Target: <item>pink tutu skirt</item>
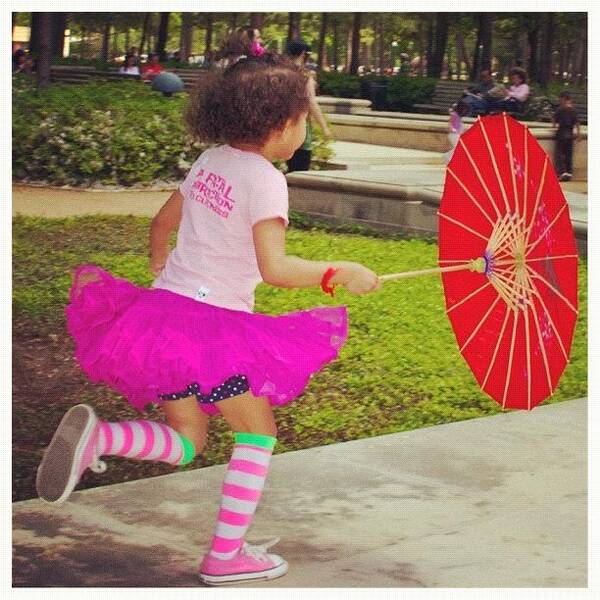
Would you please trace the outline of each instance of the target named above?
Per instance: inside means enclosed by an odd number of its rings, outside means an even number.
[[[335,358],[347,338],[348,327],[346,307],[321,307],[275,316],[239,311],[213,306],[164,289],[139,287],[126,280],[117,278],[95,265],[82,265],[76,269],[66,309],[67,328],[75,343],[75,355],[83,370],[93,382],[103,382],[121,394],[140,412],[150,403],[160,404],[159,396],[183,390],[192,383],[199,383],[201,393],[206,394],[232,376],[242,374],[246,376],[253,395],[267,397],[272,405],[282,405],[299,396],[313,374]],[[219,413],[216,405],[200,403],[201,410],[209,414]]]

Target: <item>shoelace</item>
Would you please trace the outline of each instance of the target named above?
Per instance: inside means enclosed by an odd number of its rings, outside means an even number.
[[[242,551],[249,556],[260,561],[267,562],[271,559],[269,559],[266,551],[271,547],[279,542],[281,538],[277,537],[261,545],[251,545],[246,542],[243,543],[242,547]]]

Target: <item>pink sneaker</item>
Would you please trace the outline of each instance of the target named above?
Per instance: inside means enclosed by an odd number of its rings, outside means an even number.
[[[96,472],[101,473],[106,470],[106,465],[96,454],[96,447],[99,429],[99,422],[92,408],[84,404],[80,404],[73,407],[65,414],[45,451],[36,475],[36,487],[39,497],[48,503],[59,504],[67,499],[79,481],[84,471],[89,468]]]
[[[280,556],[273,554],[267,554],[266,550],[280,541],[278,537],[263,545],[252,546],[244,542],[238,553],[234,558],[227,560],[222,560],[207,554],[200,565],[199,577],[205,584],[215,586],[264,579],[273,579],[284,575],[288,570],[288,563]]]

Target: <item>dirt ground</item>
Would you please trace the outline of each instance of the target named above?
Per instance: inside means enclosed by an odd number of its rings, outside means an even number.
[[[68,409],[80,402],[88,402],[93,405],[99,417],[108,420],[141,418],[139,414],[120,397],[101,384],[95,385],[89,382],[73,356],[73,343],[63,323],[26,322],[15,318],[13,325],[13,403],[12,407],[13,447],[13,502],[38,497],[35,488],[35,475],[45,447],[49,442],[61,418]],[[78,489],[167,474],[182,468],[164,464],[109,457],[106,461],[109,469],[102,475],[86,470]],[[160,409],[150,409],[142,417],[155,420],[163,418]],[[199,457],[189,466],[195,468],[208,464],[207,458]],[[224,428],[218,427],[211,435],[218,435]]]

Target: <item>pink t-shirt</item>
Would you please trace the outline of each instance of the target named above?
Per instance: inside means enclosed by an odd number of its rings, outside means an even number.
[[[262,281],[256,258],[252,228],[257,221],[280,217],[288,225],[288,191],[285,176],[264,157],[256,153],[239,150],[226,144],[205,151],[194,164],[179,189],[184,199],[176,247],[170,254],[164,268],[153,283],[153,287],[163,288],[217,306],[248,312],[253,312],[255,287]]]

